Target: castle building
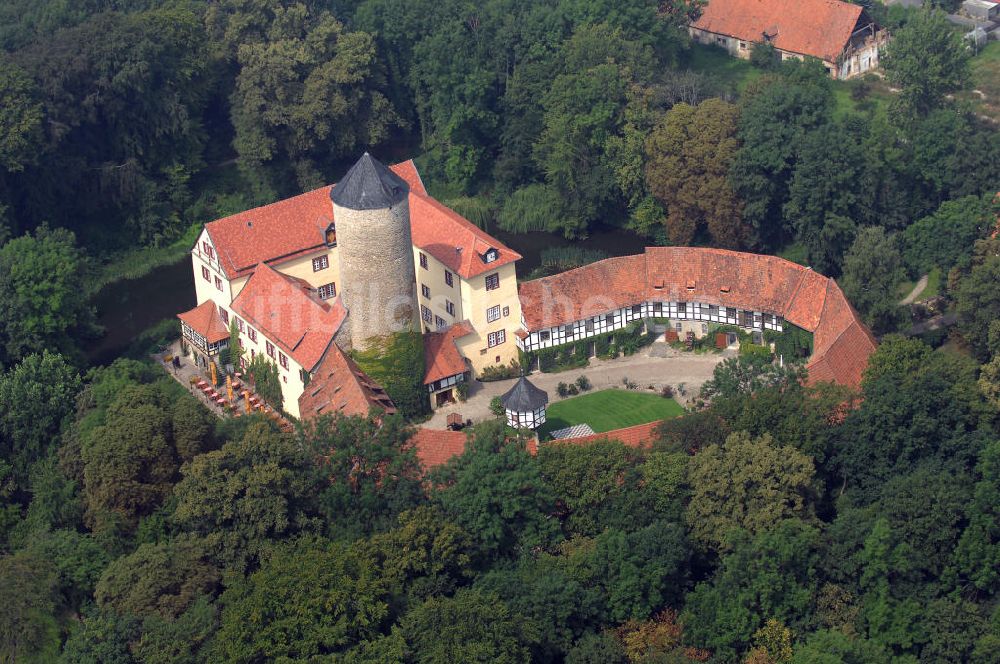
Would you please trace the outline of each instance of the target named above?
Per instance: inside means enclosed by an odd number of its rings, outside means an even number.
[[[813,352],[808,365],[810,380],[858,386],[876,342],[833,280],[778,257],[703,248],[651,246],[643,254],[608,259],[556,275],[517,284],[516,263],[522,256],[428,195],[412,160],[387,168],[366,153],[338,183],[206,224],[191,252],[198,306],[178,315],[187,351],[201,365],[217,361],[235,324],[246,362],[262,354],[277,367],[285,411],[302,419],[328,413],[365,414],[373,407],[391,413],[396,408],[384,390],[361,371],[345,351],[368,348],[375,338],[409,328],[423,333],[425,356],[424,384],[433,408],[454,402],[459,385],[480,375],[486,368],[515,363],[520,354],[587,340],[647,319],[666,321],[680,334],[707,335],[713,325],[734,325],[750,331],[782,331],[787,321],[814,334]]]
[[[515,338],[521,319],[515,263],[521,256],[428,195],[412,160],[387,168],[366,152],[339,183],[207,223],[191,251],[198,307],[180,315],[184,340],[197,363],[214,362],[227,344],[231,321],[237,326],[246,361],[262,353],[278,367],[285,411],[297,417],[333,412],[367,412],[367,406],[392,407],[386,395],[345,356],[346,349],[366,347],[371,338],[413,326],[428,336],[427,389],[434,405],[454,399],[454,387],[489,366],[512,363],[519,356]],[[441,334],[446,332],[446,343],[436,343]]]

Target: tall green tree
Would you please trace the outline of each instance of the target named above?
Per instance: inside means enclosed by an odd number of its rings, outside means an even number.
[[[82,385],[78,372],[59,355],[45,350],[40,354],[29,355],[7,372],[0,375],[0,401],[4,406],[0,413],[0,456],[11,464],[17,481],[22,489],[27,487],[29,468],[57,447],[63,428],[68,425],[67,418],[74,412],[76,396]]]
[[[738,249],[746,244],[749,235],[742,221],[742,206],[727,176],[739,143],[737,137],[739,110],[736,106],[720,99],[708,99],[695,106],[682,103],[671,108],[646,139],[646,181],[650,192],[667,210],[666,224],[668,236],[674,244],[689,245],[699,231],[706,230],[716,245]]]
[[[466,447],[466,451],[435,470],[431,476],[435,487],[430,498],[475,539],[483,554],[492,557],[510,556],[524,550],[554,542],[559,536],[559,524],[551,517],[555,510],[555,495],[526,449],[523,440],[506,440],[505,423],[499,420],[479,425]]]
[[[319,500],[331,534],[337,537],[354,536],[384,530],[395,524],[400,513],[417,505],[423,500],[422,470],[414,449],[409,443],[412,431],[400,416],[387,416],[380,420],[358,416],[344,417],[325,416],[306,422],[302,432],[302,444],[321,462],[317,464],[318,483],[322,488]]]
[[[353,553],[344,545],[305,538],[297,542],[277,546],[262,563],[260,569],[228,586],[220,600],[223,607],[220,627],[215,643],[215,655],[225,661],[251,662],[277,658],[304,659],[345,653],[360,642],[376,637],[388,613],[385,582],[370,561]]]
[[[897,303],[897,287],[905,277],[897,237],[876,226],[861,228],[843,260],[843,273],[840,283],[847,298],[876,332],[894,331],[901,319],[900,309]]]
[[[787,225],[795,229],[798,241],[806,246],[811,267],[832,277],[839,275],[843,257],[853,242],[858,223],[864,219],[862,208],[871,207],[863,198],[864,189],[856,185],[864,179],[865,157],[861,142],[865,130],[860,122],[829,123],[806,134],[801,142],[797,161],[789,187],[789,197],[782,210]]]
[[[177,503],[171,519],[183,530],[217,541],[217,557],[225,567],[241,570],[255,562],[270,542],[287,539],[303,532],[313,532],[319,528],[315,503],[316,487],[313,462],[295,439],[289,435],[276,433],[263,422],[253,424],[240,440],[229,441],[219,450],[200,455],[183,467],[183,477],[173,490]]]
[[[962,88],[969,79],[969,60],[971,53],[958,32],[952,30],[943,12],[926,7],[895,33],[881,58],[881,65],[890,83],[900,88],[899,99],[906,110],[917,115],[923,115],[944,103],[947,94]]]
[[[692,488],[691,499],[686,512],[686,518],[692,537],[708,550],[730,550],[735,530],[744,530],[752,534],[768,529],[784,519],[813,520],[815,495],[814,477],[815,469],[811,458],[792,448],[777,445],[768,433],[755,439],[745,432],[730,434],[722,446],[710,446],[696,454],[688,465],[688,481]]]
[[[1000,318],[1000,294],[993,286],[1000,277],[1000,254],[995,253],[996,240],[977,242],[977,248],[972,267],[968,274],[962,277],[955,293],[955,310],[959,317],[959,328],[964,338],[978,358],[985,359],[989,356],[989,327],[991,322]]]
[[[353,157],[361,148],[383,144],[401,120],[384,92],[385,78],[379,66],[372,37],[364,32],[347,30],[332,14],[303,4],[274,2],[264,3],[269,19],[258,38],[240,42],[237,48],[238,71],[232,101],[232,122],[236,133],[234,142],[243,170],[254,179],[271,172],[267,185],[277,192],[285,191],[292,176],[299,189],[309,189],[324,185],[331,177],[328,164],[335,160]],[[231,30],[243,19],[239,10],[228,19]]]
[[[531,631],[531,624],[515,614],[495,595],[471,589],[461,589],[452,597],[433,597],[407,614],[400,625],[402,633],[412,654],[412,661],[422,664],[447,664],[460,661],[487,661],[499,664],[514,664],[530,661],[530,653],[527,644],[536,637]]]
[[[730,172],[731,183],[737,195],[744,202],[743,219],[754,230],[750,240],[751,246],[774,248],[791,238],[794,230],[784,220],[782,209],[788,197],[788,191],[797,160],[797,154],[806,133],[829,122],[831,110],[833,105],[829,77],[819,64],[790,62],[782,64],[779,73],[763,77],[746,91],[740,102],[739,138],[740,146],[734,156]]]
[[[77,357],[79,339],[95,333],[94,313],[86,298],[81,296],[79,285],[80,275],[86,263],[84,253],[76,246],[74,234],[66,230],[41,227],[32,235],[25,235],[10,241],[0,247],[0,317],[5,323],[0,329],[0,365],[13,365],[31,353],[40,353],[46,350],[60,352],[73,359]]]

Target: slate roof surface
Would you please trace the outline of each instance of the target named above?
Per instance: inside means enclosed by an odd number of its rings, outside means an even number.
[[[369,154],[365,152],[359,160],[350,168],[342,179],[333,188],[330,194],[331,201],[342,207],[353,210],[367,210],[388,208],[399,204],[406,198],[409,188],[406,182]]]
[[[338,297],[325,301],[318,298],[307,282],[277,272],[266,264],[262,264],[253,274],[231,305],[233,311],[259,330],[289,356],[308,371],[312,371],[323,356],[346,317],[346,310]]]
[[[521,376],[515,385],[502,396],[501,400],[505,408],[517,412],[528,412],[544,407],[548,402],[548,396],[546,392],[536,387],[526,377]]]
[[[426,368],[423,383],[427,385],[454,375],[463,373],[469,369],[465,360],[458,350],[455,344],[456,340],[474,332],[471,324],[467,321],[461,321],[444,330],[423,335],[424,352]]]
[[[229,337],[229,331],[219,315],[217,307],[212,300],[208,300],[189,311],[177,314],[178,318],[207,340],[209,344],[221,341]]]
[[[771,38],[771,43],[781,50],[813,56],[833,63],[843,51],[862,15],[862,7],[837,0],[709,0],[698,19],[692,23],[692,27],[750,42],[762,42],[765,31]]]
[[[220,264],[229,278],[250,275],[258,264],[267,262],[275,265],[322,249],[325,245],[325,231],[334,220],[331,198],[332,184],[318,189],[207,223],[206,228],[219,257]],[[517,253],[428,195],[413,162],[409,160],[392,166],[388,169],[408,185],[412,240],[417,247],[436,258],[452,271],[467,279],[491,271],[521,258]],[[481,257],[491,247],[499,251],[499,259],[486,264]]]
[[[392,401],[382,388],[363,372],[335,343],[331,343],[327,351],[316,368],[312,379],[298,399],[301,419],[309,419],[327,414],[355,415],[366,416],[372,408],[376,408],[388,414],[396,413],[396,409]]]
[[[814,334],[814,351],[808,365],[811,382],[827,380],[854,387],[858,387],[868,358],[877,344],[834,280],[779,257],[706,248],[682,247],[648,247],[644,254],[607,259],[553,276],[520,283],[519,294],[526,327],[530,332],[562,325],[646,301],[696,302],[760,311],[777,315]]]

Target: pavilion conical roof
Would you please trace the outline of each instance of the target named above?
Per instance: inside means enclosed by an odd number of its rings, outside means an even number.
[[[525,377],[521,376],[517,383],[507,392],[500,397],[505,409],[517,412],[530,412],[543,407],[549,402],[547,393],[534,385]]]
[[[366,152],[362,156],[348,171],[345,175],[332,189],[330,195],[332,202],[341,207],[354,210],[368,210],[389,208],[402,202],[408,195],[409,187],[405,181],[380,162]]]

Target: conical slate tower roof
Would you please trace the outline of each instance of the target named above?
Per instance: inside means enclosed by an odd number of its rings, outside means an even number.
[[[518,412],[529,412],[544,407],[548,402],[547,393],[535,386],[522,375],[517,383],[507,392],[501,396],[502,403],[507,410]]]
[[[409,188],[405,181],[365,151],[361,158],[352,166],[341,180],[333,188],[330,195],[333,202],[340,207],[355,210],[367,210],[388,208],[398,204],[406,198]]]

